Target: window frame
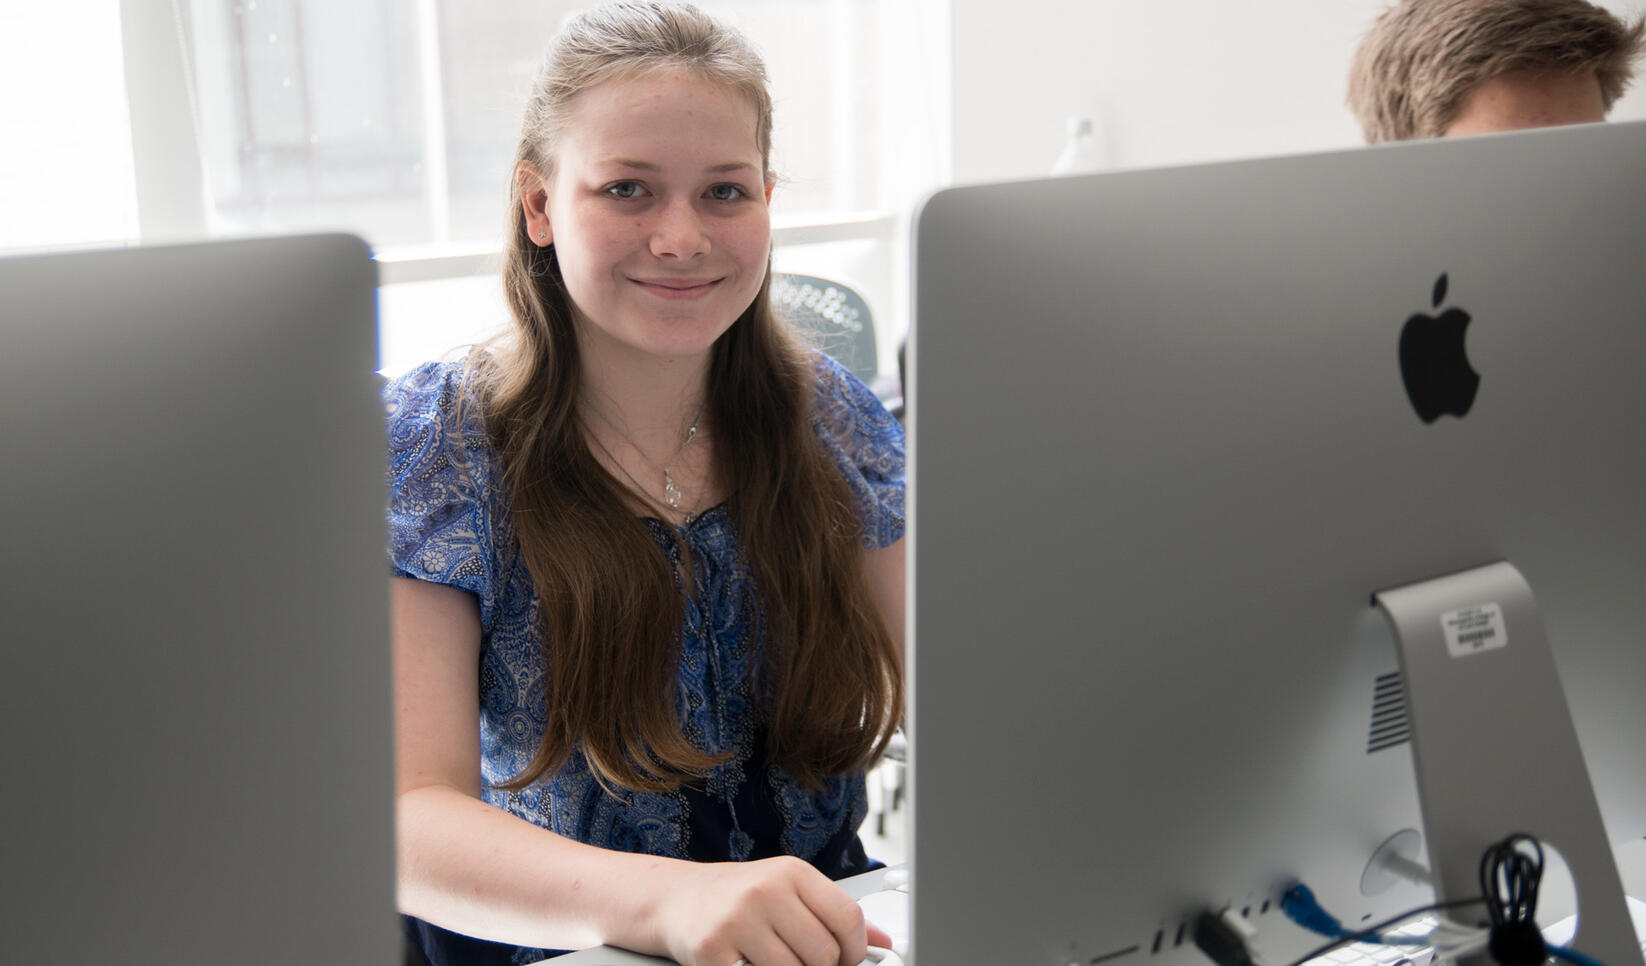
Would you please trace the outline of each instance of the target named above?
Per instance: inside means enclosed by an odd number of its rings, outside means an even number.
[[[200,113],[192,68],[194,40],[188,0],[172,0],[159,6],[150,0],[119,0],[138,214],[139,243],[214,236],[207,183],[201,157]],[[437,0],[413,0],[418,34],[418,78],[423,126],[425,188],[422,202],[432,240],[422,244],[384,246],[378,257],[386,284],[484,273],[483,260],[498,253],[501,244],[481,246],[451,240]],[[900,220],[893,210],[868,210],[819,216],[802,214],[774,225],[774,245],[785,246],[844,240],[893,241]]]
[[[191,0],[119,0],[137,209],[136,243],[192,241],[226,235],[215,221],[202,154],[199,95],[194,76],[196,49]],[[924,172],[910,170],[887,137],[896,126],[888,115],[879,119],[887,188],[881,195],[885,210],[779,213],[773,227],[773,245],[781,260],[786,250],[838,242],[863,242],[884,248],[887,271],[863,292],[875,310],[883,358],[892,358],[908,327],[910,182],[937,182],[915,190],[919,195],[949,182],[948,0],[909,0],[901,6],[875,4],[878,28],[885,36],[903,36],[913,21],[932,31],[908,44],[885,44],[878,61],[887,70],[883,83],[904,85],[916,77],[926,86],[932,143]],[[424,243],[375,246],[381,286],[495,275],[502,243],[451,240],[438,0],[409,0],[414,6],[425,180],[422,203],[432,239]]]

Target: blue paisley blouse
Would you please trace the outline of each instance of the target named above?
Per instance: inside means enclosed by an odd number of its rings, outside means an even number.
[[[478,406],[457,406],[462,384],[461,362],[428,363],[391,382],[383,392],[388,415],[389,549],[394,574],[458,587],[477,597],[482,634],[479,695],[483,797],[489,804],[572,839],[617,850],[702,861],[741,861],[788,853],[806,859],[835,879],[872,869],[856,833],[867,809],[863,774],[839,777],[815,794],[764,760],[761,736],[747,711],[753,695],[751,675],[760,646],[756,593],[725,506],[712,507],[679,532],[652,518],[644,521],[670,561],[691,553],[693,586],[685,604],[678,691],[685,733],[701,750],[733,753],[705,782],[671,792],[607,794],[596,781],[581,754],[575,753],[559,771],[518,792],[492,787],[522,771],[532,758],[545,728],[544,671],[536,613],[538,600],[514,536],[495,454],[488,445]],[[864,384],[833,360],[819,353],[813,426],[858,499],[865,548],[888,547],[904,534],[904,441],[902,429]],[[463,937],[407,917],[408,936],[435,966],[475,963],[530,963],[552,955],[551,951],[510,947]]]

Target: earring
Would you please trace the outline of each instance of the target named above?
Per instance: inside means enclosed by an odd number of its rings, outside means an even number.
[[[547,231],[542,229],[541,229],[536,232],[536,237],[540,240],[547,238]]]

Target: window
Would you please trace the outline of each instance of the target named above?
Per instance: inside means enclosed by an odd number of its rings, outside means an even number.
[[[589,4],[562,0],[182,0],[88,0],[0,14],[0,36],[33,59],[11,59],[10,91],[46,88],[37,110],[6,118],[8,142],[41,145],[29,163],[0,159],[0,186],[9,209],[32,201],[31,218],[9,218],[0,247],[20,248],[241,234],[338,230],[359,233],[372,244],[384,266],[384,360],[432,354],[446,337],[460,342],[489,327],[499,305],[471,281],[494,270],[522,106],[543,50],[565,16]],[[875,311],[888,360],[902,328],[904,216],[917,198],[942,182],[941,87],[947,40],[938,0],[702,0],[699,5],[749,34],[768,62],[777,106],[773,161],[782,180],[773,205],[779,268],[839,278],[864,292]],[[450,329],[428,314],[433,308],[476,317]],[[117,187],[113,206],[83,187],[92,178]]]
[[[137,212],[132,157],[124,104],[118,0],[85,0],[71,5],[0,3],[0,143],[6,146],[0,158],[0,252],[122,242],[137,234]]]
[[[406,1],[329,3],[312,0],[199,0],[191,4],[196,107],[210,225],[219,233],[341,229],[361,233],[378,247],[436,238],[426,202],[433,167],[424,160],[427,149],[415,11]]]
[[[521,109],[548,39],[564,17],[584,4],[503,0],[392,0],[339,4],[308,0],[200,0],[192,6],[201,134],[213,224],[229,232],[344,227],[364,232],[379,248],[426,244],[487,245],[499,234]],[[773,215],[786,225],[861,218],[895,209],[904,201],[900,174],[881,161],[884,133],[920,107],[904,71],[888,69],[908,47],[887,28],[886,0],[735,0],[704,5],[750,34],[768,61],[779,105],[774,162],[785,180]]]

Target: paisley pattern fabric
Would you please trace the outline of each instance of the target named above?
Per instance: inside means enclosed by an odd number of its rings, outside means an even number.
[[[732,754],[706,781],[668,793],[607,793],[595,780],[585,759],[576,753],[558,772],[518,792],[495,789],[529,764],[544,730],[544,669],[536,618],[537,598],[514,536],[495,455],[488,446],[478,405],[460,405],[462,363],[428,363],[391,382],[383,392],[388,415],[389,551],[394,574],[459,587],[477,598],[482,631],[480,715],[483,797],[489,804],[578,841],[629,852],[708,861],[746,860],[784,854],[803,857],[835,879],[872,869],[855,832],[867,810],[863,775],[836,778],[816,794],[767,763],[751,717],[752,675],[761,637],[755,591],[727,508],[715,506],[678,531],[656,520],[643,521],[679,576],[681,555],[690,554],[692,584],[685,600],[678,693],[684,733],[704,751]],[[904,444],[902,428],[860,380],[826,356],[818,355],[813,427],[858,499],[865,548],[887,547],[903,536]],[[434,963],[528,963],[551,953],[482,943],[410,919],[407,929]]]

